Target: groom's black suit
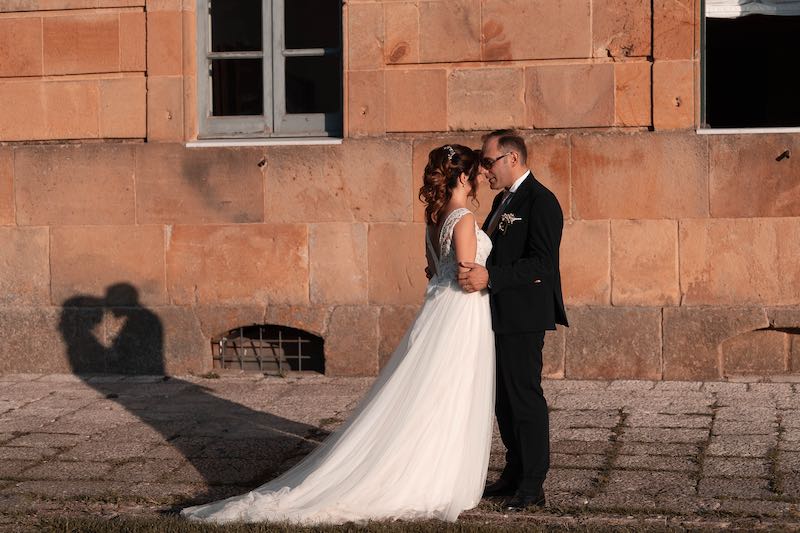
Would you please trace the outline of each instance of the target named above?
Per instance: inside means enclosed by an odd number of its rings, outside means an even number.
[[[534,178],[531,172],[520,185],[503,211],[506,215],[492,235],[493,249],[487,261],[492,319],[496,340],[497,385],[495,410],[502,439],[507,449],[506,464],[502,477],[518,486],[522,493],[534,498],[539,493],[549,468],[549,422],[547,404],[541,387],[542,357],[545,330],[555,330],[557,324],[568,325],[562,297],[559,263],[559,249],[563,226],[563,212],[554,194]],[[484,226],[484,232],[501,202],[502,194],[498,194]]]

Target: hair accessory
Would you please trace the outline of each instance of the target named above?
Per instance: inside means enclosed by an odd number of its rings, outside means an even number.
[[[448,156],[448,161],[452,161],[453,158],[455,154],[455,150],[450,145],[446,145],[442,148],[447,152]]]

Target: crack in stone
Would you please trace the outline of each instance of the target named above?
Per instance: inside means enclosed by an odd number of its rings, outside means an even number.
[[[618,419],[616,425],[611,430],[612,434],[609,439],[612,445],[608,452],[605,455],[603,463],[599,469],[597,478],[593,480],[587,498],[595,498],[604,491],[609,482],[610,474],[616,463],[622,444],[621,438],[626,427],[626,422],[629,415],[625,412],[624,407],[618,408]]]

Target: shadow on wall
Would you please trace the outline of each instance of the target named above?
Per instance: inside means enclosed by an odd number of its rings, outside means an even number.
[[[133,454],[131,462],[148,461],[160,456],[162,468],[141,468],[144,478],[130,480],[175,483],[203,483],[207,491],[193,495],[192,502],[236,494],[261,484],[285,471],[313,449],[327,433],[319,428],[256,410],[213,395],[211,389],[191,382],[164,376],[164,327],[159,317],[139,302],[137,289],[129,283],[118,283],[107,288],[105,296],[77,295],[62,302],[60,330],[66,344],[71,368],[88,385],[113,400],[156,432],[142,431],[141,424],[134,423],[125,428],[112,428],[91,437],[101,443],[113,438],[121,445],[145,446],[149,451]],[[114,379],[100,374],[144,374],[164,377],[160,379]],[[177,454],[163,452],[167,443]]]

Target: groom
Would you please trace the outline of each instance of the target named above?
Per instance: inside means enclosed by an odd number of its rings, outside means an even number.
[[[554,194],[534,178],[527,166],[527,150],[523,139],[511,130],[498,130],[484,137],[481,165],[492,189],[504,191],[495,197],[492,210],[483,227],[494,244],[485,268],[477,263],[461,263],[470,270],[458,276],[463,290],[471,292],[489,288],[496,349],[496,415],[502,439],[507,450],[505,467],[498,481],[486,487],[484,496],[512,496],[507,510],[518,511],[530,506],[545,506],[543,485],[549,466],[549,426],[548,409],[541,385],[542,358],[545,330],[556,330],[556,324],[568,325],[562,297],[559,264],[559,249],[563,226],[563,213]]]

